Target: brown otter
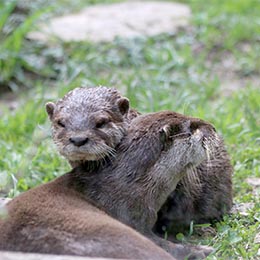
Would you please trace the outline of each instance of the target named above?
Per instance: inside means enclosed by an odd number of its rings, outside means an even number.
[[[99,161],[99,159],[107,155],[114,155],[116,147],[127,132],[127,129],[131,120],[140,114],[136,111],[129,108],[129,103],[127,99],[120,94],[117,90],[104,87],[97,88],[77,88],[68,93],[65,97],[56,103],[49,103],[45,106],[52,122],[53,137],[59,151],[71,162],[72,166],[76,166],[87,161],[92,160]],[[166,229],[171,233],[176,233],[184,231],[193,220],[196,223],[202,223],[209,222],[215,219],[219,220],[225,213],[230,211],[232,204],[232,184],[231,177],[233,170],[222,140],[217,134],[214,140],[208,148],[209,154],[209,160],[192,169],[193,173],[184,177],[177,186],[176,190],[171,194],[158,214],[158,218],[154,230],[161,234]]]
[[[158,219],[154,228],[155,231],[161,234],[163,234],[166,229],[169,234],[176,234],[180,232],[187,232],[191,222],[198,223],[210,223],[214,220],[220,220],[224,214],[230,212],[233,203],[232,196],[232,177],[233,169],[229,157],[222,140],[217,134],[208,149],[210,151],[208,155],[209,159],[192,169],[192,173],[190,175],[186,175],[178,184],[174,192],[170,194],[170,195],[158,214]]]
[[[0,250],[17,250],[50,253],[80,254],[81,255],[104,256],[106,251],[113,250],[116,236],[120,241],[119,247],[124,246],[133,249],[138,243],[133,245],[131,239],[126,239],[128,230],[119,230],[117,221],[114,225],[108,223],[115,221],[104,214],[97,207],[105,211],[113,217],[134,228],[151,239],[178,259],[183,259],[188,255],[195,258],[203,258],[212,250],[208,248],[176,244],[155,236],[152,232],[152,228],[156,220],[158,211],[168,196],[174,189],[181,178],[192,168],[207,160],[207,147],[211,145],[210,137],[214,139],[215,135],[214,128],[206,122],[172,112],[161,112],[138,117],[132,121],[128,133],[119,146],[117,159],[106,161],[106,165],[94,165],[95,169],[81,165],[70,172],[50,183],[31,190],[19,196],[8,204],[9,218],[0,222]],[[155,258],[147,257],[149,259],[168,259],[157,255]],[[116,256],[124,257],[121,251]],[[111,225],[119,232],[113,232]],[[94,162],[87,162],[88,165]],[[103,248],[107,245],[107,250]]]
[[[128,125],[133,117],[137,116],[138,112],[129,109],[129,103],[128,99],[124,97],[114,88],[100,87],[87,88],[85,87],[80,87],[71,91],[55,103],[49,101],[46,105],[46,110],[52,123],[52,131],[53,139],[59,151],[70,163],[74,167],[85,161],[102,161],[105,157],[114,155],[116,146],[120,143],[127,130]]]

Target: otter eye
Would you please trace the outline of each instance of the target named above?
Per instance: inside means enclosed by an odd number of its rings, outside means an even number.
[[[65,124],[60,120],[57,121],[58,126],[61,126],[59,127],[65,128]]]
[[[96,128],[101,128],[105,126],[109,121],[109,119],[107,118],[103,118],[101,119],[97,122],[96,123]]]

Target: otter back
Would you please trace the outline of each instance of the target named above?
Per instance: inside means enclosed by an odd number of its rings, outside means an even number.
[[[54,181],[31,190],[21,195],[9,202],[7,206],[8,216],[5,220],[0,220],[0,250],[11,251],[34,252],[52,254],[59,254],[127,259],[161,259],[174,260],[174,258],[150,241],[129,227],[110,217],[104,212],[96,207],[79,193],[68,187],[67,177],[69,178],[70,172]]]

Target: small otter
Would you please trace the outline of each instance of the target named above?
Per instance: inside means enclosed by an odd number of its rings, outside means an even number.
[[[167,200],[158,213],[158,219],[154,228],[156,232],[163,235],[166,229],[169,234],[175,234],[188,231],[191,222],[200,224],[203,223],[210,223],[214,220],[221,220],[222,216],[230,211],[233,203],[232,194],[232,180],[233,168],[230,161],[229,156],[226,150],[222,139],[216,134],[215,138],[211,141],[211,145],[207,148],[209,152],[208,156],[208,160],[193,168],[191,174],[185,176],[178,184],[174,192],[170,194]]]
[[[138,117],[132,121],[128,131],[128,135],[124,138],[118,148],[117,158],[105,162],[94,169],[88,166],[81,165],[52,182],[26,192],[6,205],[10,216],[5,220],[0,220],[0,250],[18,250],[30,252],[65,254],[143,259],[171,259],[167,254],[163,256],[156,246],[148,243],[146,239],[128,227],[115,220],[116,219],[134,228],[166,250],[176,259],[193,258],[204,258],[212,249],[205,247],[175,244],[154,235],[152,229],[156,221],[157,213],[169,195],[175,188],[180,179],[188,173],[190,169],[197,166],[207,159],[207,147],[211,145],[211,138],[215,140],[215,130],[211,125],[201,120],[166,111]],[[95,162],[88,161],[87,165]],[[107,216],[104,211],[112,217]]]
[[[127,134],[127,130],[131,121],[141,113],[129,108],[129,100],[122,96],[116,89],[104,87],[97,87],[95,88],[77,88],[71,91],[55,104],[51,103],[46,103],[46,109],[52,122],[53,137],[60,153],[64,155],[74,167],[91,160],[98,162],[105,156],[114,156],[116,147],[121,141],[123,136]],[[194,168],[192,173],[184,177],[178,184],[174,192],[169,197],[158,214],[158,219],[154,228],[156,232],[162,234],[165,229],[170,233],[184,232],[189,226],[191,221],[198,223],[207,223],[213,220],[218,220],[226,213],[230,211],[232,204],[232,181],[231,177],[233,172],[229,157],[225,149],[222,139],[216,133],[214,141],[208,149],[209,153],[209,160]],[[100,117],[102,127],[100,127]],[[79,142],[70,142],[75,140]]]
[[[46,110],[52,123],[52,131],[53,139],[59,151],[70,163],[74,167],[85,161],[102,161],[105,157],[114,155],[116,146],[120,143],[127,130],[128,125],[133,117],[137,116],[138,112],[129,109],[129,100],[121,95],[116,89],[104,87],[92,87],[94,88],[79,87],[71,91],[55,103],[49,101],[46,105]]]

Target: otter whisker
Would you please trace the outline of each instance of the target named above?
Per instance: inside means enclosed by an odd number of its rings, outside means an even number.
[[[192,166],[188,168],[186,174],[181,181],[182,184],[186,194],[190,197],[194,197],[198,195],[200,193],[202,186],[201,181],[197,172],[197,169],[193,166]]]
[[[107,147],[107,153],[113,157],[114,158],[115,158],[117,154],[115,149],[111,148],[112,147]]]
[[[211,155],[211,150],[208,143],[204,141],[203,140],[203,144],[206,152],[207,160],[207,162],[210,162],[212,154]]]

